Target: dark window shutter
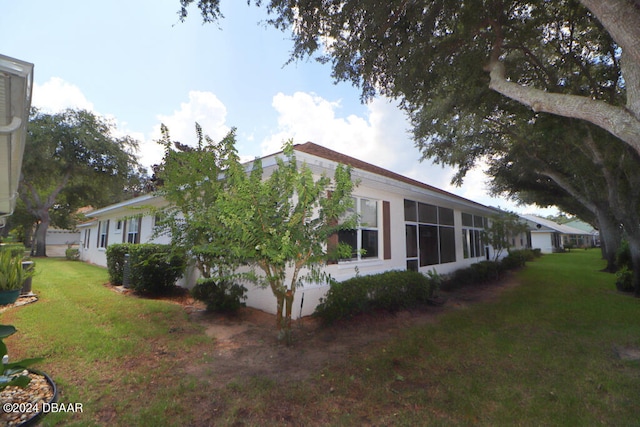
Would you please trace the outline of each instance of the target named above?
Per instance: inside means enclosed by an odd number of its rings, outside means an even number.
[[[391,235],[390,212],[390,201],[383,201],[382,212],[383,239],[383,256],[385,260],[391,259]]]
[[[327,254],[329,254],[329,257],[327,261],[327,265],[333,265],[338,263],[338,259],[331,256],[337,249],[339,241],[337,232],[330,235],[327,240]],[[337,220],[333,219],[329,225],[333,226],[337,225]],[[327,191],[327,198],[332,198],[332,191]]]
[[[107,220],[106,229],[105,239],[105,243],[104,247],[106,248],[108,245],[109,228],[110,220]]]
[[[138,228],[137,233],[135,237],[135,243],[139,244],[140,242],[141,229],[142,221],[142,216],[139,216],[138,219]]]
[[[127,241],[127,221],[126,218],[123,222],[122,233],[122,243],[126,243]]]

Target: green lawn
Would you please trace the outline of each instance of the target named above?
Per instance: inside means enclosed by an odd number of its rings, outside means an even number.
[[[123,297],[101,285],[107,280],[106,271],[93,266],[59,260],[38,260],[34,289],[40,296],[40,302],[1,314],[0,322],[14,324],[20,331],[8,340],[9,349],[24,357],[46,356],[41,368],[51,374],[63,390],[61,401],[84,403],[84,413],[73,415],[49,414],[43,425],[198,425],[203,418],[215,420],[215,425],[589,425],[601,424],[615,426],[640,425],[640,411],[636,402],[640,393],[640,363],[620,360],[613,349],[620,347],[640,348],[640,300],[615,292],[614,276],[599,272],[604,266],[597,250],[546,255],[516,274],[522,285],[507,290],[495,301],[445,313],[436,324],[410,329],[392,341],[362,349],[340,365],[319,370],[312,380],[283,385],[263,378],[235,382],[222,389],[207,386],[207,378],[193,378],[183,362],[199,362],[214,346],[198,325],[189,322],[181,307],[166,302]],[[203,402],[215,402],[216,413],[202,414]]]

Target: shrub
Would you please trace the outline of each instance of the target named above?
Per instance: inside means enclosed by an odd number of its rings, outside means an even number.
[[[12,257],[18,257],[23,258],[26,250],[25,246],[21,244],[4,244],[0,245],[0,251],[10,251]]]
[[[483,283],[492,280],[497,280],[500,276],[501,271],[500,263],[495,261],[482,261],[471,265],[471,268],[474,274],[473,277],[473,283]]]
[[[111,284],[116,285],[123,285],[123,278],[125,255],[130,253],[130,249],[134,244],[125,243],[123,244],[113,244],[108,246],[106,252],[108,273]]]
[[[419,272],[411,271],[390,271],[384,273],[365,276],[358,276],[342,282],[334,282],[325,296],[316,308],[314,315],[321,318],[323,322],[327,323],[358,314],[371,312],[377,310],[382,310],[393,312],[413,307],[426,302],[433,294],[436,278],[429,278]]]
[[[625,292],[634,292],[633,281],[633,271],[626,266],[623,266],[616,274],[616,282],[615,284],[618,291]]]
[[[130,280],[131,288],[139,293],[160,294],[166,293],[173,289],[178,278],[182,276],[186,267],[186,256],[182,250],[174,249],[169,245],[151,244],[138,244],[129,246]]]
[[[65,250],[65,258],[68,260],[73,260],[71,261],[79,260],[80,256],[80,252],[79,249],[75,248],[69,248]]]
[[[524,267],[527,261],[533,260],[535,256],[531,250],[525,249],[527,250],[522,250],[510,251],[508,255],[500,261],[501,265],[504,270],[509,270]]]
[[[211,278],[207,279],[200,279],[192,290],[191,293],[194,298],[207,304],[207,310],[213,312],[235,312],[241,307],[245,305],[244,300],[246,300],[246,287],[223,280],[217,281],[214,279]]]
[[[629,249],[629,244],[627,240],[622,240],[620,245],[616,252],[616,264],[618,268],[622,269],[626,267],[626,268],[633,271],[633,266],[630,248]]]

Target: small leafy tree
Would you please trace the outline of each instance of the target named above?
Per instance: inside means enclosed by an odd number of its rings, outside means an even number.
[[[509,212],[505,212],[501,214],[492,216],[488,227],[483,232],[483,241],[491,245],[494,251],[494,261],[499,259],[504,250],[509,250],[511,246],[511,239],[519,234],[527,232],[528,228],[527,224],[522,222],[517,214]]]
[[[340,165],[336,168],[333,179],[323,175],[317,178],[306,164],[300,165],[296,159],[292,143],[288,141],[283,150],[284,158],[277,158],[275,167],[264,170],[261,160],[257,159],[247,166],[241,164],[235,148],[235,129],[216,145],[197,125],[198,145],[194,149],[171,141],[167,129],[163,128],[163,141],[166,151],[164,164],[158,168],[162,187],[159,191],[171,204],[159,225],[160,229],[171,232],[173,243],[187,248],[195,258],[197,267],[205,278],[216,277],[219,281],[246,279],[261,287],[269,287],[276,298],[277,306],[276,319],[280,338],[290,342],[292,308],[296,288],[306,281],[318,282],[330,279],[321,270],[328,260],[349,257],[352,249],[346,245],[338,245],[334,248],[327,244],[329,238],[341,228],[354,228],[355,218],[347,215],[353,204],[351,194],[353,187],[350,169]]]
[[[170,234],[174,246],[183,247],[188,251],[202,277],[209,279],[214,276],[221,280],[229,277],[238,266],[240,261],[227,250],[228,231],[220,220],[219,202],[221,196],[225,191],[226,181],[222,179],[227,164],[239,162],[235,147],[235,129],[231,130],[219,143],[215,143],[204,134],[200,126],[196,124],[198,142],[196,147],[191,147],[172,140],[166,127],[162,125],[162,139],[158,142],[165,147],[165,155],[162,165],[156,166],[156,180],[159,186],[156,193],[162,196],[170,203],[157,217],[156,234]]]

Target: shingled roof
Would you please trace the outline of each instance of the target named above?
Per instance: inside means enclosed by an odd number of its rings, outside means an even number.
[[[355,158],[335,151],[311,142],[307,142],[303,144],[295,144],[294,149],[301,152],[319,157],[355,168],[402,182],[437,193],[459,200],[472,203],[485,208],[488,207],[481,204],[454,194],[438,188],[410,178]]]

